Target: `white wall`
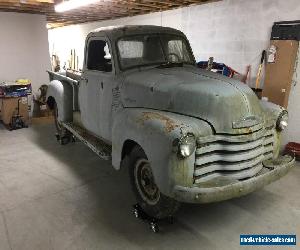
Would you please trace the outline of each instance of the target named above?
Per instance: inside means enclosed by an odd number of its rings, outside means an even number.
[[[83,51],[84,39],[90,30],[103,26],[126,24],[147,24],[160,25],[172,27],[182,30],[188,37],[191,43],[197,61],[202,60],[207,60],[209,56],[214,56],[216,61],[225,63],[244,74],[247,65],[251,64],[252,68],[252,73],[251,86],[255,81],[256,74],[261,55],[261,51],[266,48],[269,44],[271,29],[273,22],[284,20],[300,20],[300,5],[299,0],[222,0],[224,1],[213,3],[193,6],[164,12],[119,19],[72,26],[50,30],[49,33],[50,51],[58,54],[62,62],[67,61],[71,48],[75,48],[79,55],[81,63],[83,59]]]
[[[284,144],[288,143],[289,142],[296,142],[300,143],[300,47],[299,45],[298,54],[298,55],[295,67],[295,71],[293,79],[293,82],[289,98],[288,108],[289,114],[289,125],[284,135]]]
[[[45,71],[50,68],[50,63],[48,39],[48,33],[46,27],[46,20],[45,16],[39,15],[0,12],[0,82],[7,81],[14,81],[19,78],[31,79],[33,88],[35,91],[40,85],[48,82],[47,74]]]
[[[142,25],[159,25],[168,26],[176,28],[182,30],[182,26],[181,22],[182,18],[182,9],[178,9],[170,11],[154,13],[150,14],[111,20],[71,26],[49,30],[49,38],[50,54],[54,53],[58,54],[61,61],[61,65],[69,59],[71,49],[76,49],[76,52],[79,56],[79,62],[82,66],[85,40],[86,36],[90,31],[100,27],[106,26],[117,25],[133,25],[137,24]]]
[[[84,55],[84,51],[85,39],[87,35],[90,31],[100,27],[107,26],[125,24],[144,24],[161,25],[161,13],[154,13],[152,14],[132,17],[119,19],[100,22],[95,22],[86,24],[78,25],[66,26],[66,27],[49,30],[49,41],[50,55],[54,54],[58,54],[61,62],[61,66],[70,58],[70,49],[76,49],[76,52],[79,57],[79,64],[82,65]]]
[[[176,28],[184,32],[188,37],[191,43],[197,61],[202,60],[207,60],[209,56],[214,56],[216,61],[225,63],[242,73],[246,71],[246,66],[250,64],[252,68],[250,85],[254,85],[262,50],[268,48],[273,23],[277,21],[300,20],[300,0],[222,0],[224,1],[209,4],[199,5],[158,13],[93,23],[72,26],[50,30],[49,35],[50,51],[56,52],[60,57],[62,61],[67,61],[71,49],[75,48],[80,57],[81,62],[83,59],[84,40],[89,31],[102,26],[126,24],[147,24],[167,26]],[[300,120],[294,117],[300,117],[299,105],[300,107],[300,92],[298,84],[296,89],[292,90],[292,100],[288,108],[292,110],[292,116],[289,130],[285,137],[285,141],[292,140],[300,142]]]

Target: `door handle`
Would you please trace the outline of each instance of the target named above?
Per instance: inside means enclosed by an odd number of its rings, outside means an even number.
[[[101,85],[101,89],[103,89],[103,82],[101,80],[101,84],[99,85]]]

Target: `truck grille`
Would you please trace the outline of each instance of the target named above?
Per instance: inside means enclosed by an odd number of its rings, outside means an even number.
[[[207,137],[199,138],[197,142],[194,177],[195,184],[205,182],[217,177],[227,177],[239,180],[248,178],[254,176],[263,168],[262,161],[273,157],[274,132],[275,132],[273,128],[267,129],[262,129],[253,133],[244,135],[215,135]]]

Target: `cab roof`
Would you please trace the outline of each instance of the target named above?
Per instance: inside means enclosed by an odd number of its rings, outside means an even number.
[[[112,26],[102,27],[94,30],[89,33],[88,37],[95,36],[101,36],[105,35],[111,39],[117,39],[124,36],[129,35],[147,34],[160,33],[166,33],[170,34],[185,35],[180,31],[172,28],[159,26],[151,25],[124,25],[120,26]]]

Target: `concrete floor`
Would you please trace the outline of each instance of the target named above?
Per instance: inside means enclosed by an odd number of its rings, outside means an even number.
[[[215,204],[203,205],[183,205],[178,214],[174,225],[164,224],[161,234],[153,234],[144,223],[134,218],[130,210],[134,200],[129,184],[129,180],[126,169],[119,172],[113,170],[110,162],[103,161],[82,144],[78,143],[61,146],[55,141],[53,125],[47,124],[39,124],[27,129],[10,132],[0,127],[0,250],[13,249],[27,250],[44,249],[195,249],[202,249],[206,250],[215,249],[255,249],[239,246],[239,234],[257,234],[261,233],[296,234],[300,237],[300,163],[295,167],[289,175],[279,181],[268,186],[262,190],[245,197]]]

